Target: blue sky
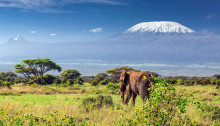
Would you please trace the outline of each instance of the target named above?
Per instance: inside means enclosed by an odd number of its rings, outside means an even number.
[[[82,41],[87,41],[103,39],[109,37],[119,34],[134,25],[141,22],[158,21],[175,21],[196,31],[220,33],[220,0],[116,0],[44,0],[0,0],[0,43],[7,42],[8,39],[17,35],[21,35],[29,41],[40,42],[59,42]]]

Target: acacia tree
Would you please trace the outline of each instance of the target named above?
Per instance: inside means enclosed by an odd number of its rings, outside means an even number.
[[[78,73],[80,72],[74,69],[70,69],[66,70],[60,74],[62,78],[63,77],[67,79],[76,79],[77,78],[82,74]]]
[[[108,74],[112,74],[109,76],[113,79],[119,79],[122,72],[123,71],[138,71],[138,72],[141,70],[134,69],[130,67],[126,66],[121,66],[123,67],[117,67],[113,69],[106,70],[107,75]]]
[[[30,76],[32,73],[32,71],[30,67],[29,69],[26,65],[22,64],[17,64],[13,67],[15,67],[15,73],[18,73],[23,75],[26,79],[30,78]]]
[[[23,60],[21,64],[17,64],[16,63],[15,68],[19,68],[15,70],[22,72],[23,74],[27,71],[26,70],[32,73],[35,77],[37,80],[37,78],[40,74],[43,79],[44,72],[45,73],[52,70],[57,70],[59,72],[62,70],[60,65],[58,65],[53,61],[49,60],[51,59],[45,58],[41,58],[36,59],[27,59]],[[25,71],[22,71],[23,70]]]

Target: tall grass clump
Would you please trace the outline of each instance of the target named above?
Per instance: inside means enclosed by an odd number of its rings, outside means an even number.
[[[116,94],[118,91],[120,87],[120,84],[118,83],[110,83],[107,85],[107,89],[109,89],[111,94]]]
[[[98,109],[104,107],[104,106],[108,107],[112,107],[114,106],[113,101],[111,96],[107,96],[99,95],[96,97],[88,97],[83,99],[82,102],[81,106],[83,107],[85,111],[88,111],[94,109]]]
[[[200,113],[201,117],[205,118],[203,119],[209,118],[212,122],[214,125],[220,125],[220,108],[217,106],[209,105],[206,103],[202,105],[201,104],[201,109]]]
[[[150,92],[150,95],[146,103],[143,107],[136,110],[136,115],[138,115],[131,119],[129,118],[124,118],[126,119],[121,118],[117,123],[120,125],[158,125],[162,126],[167,125],[190,125],[195,124],[186,114],[186,107],[188,103],[188,101],[183,95],[179,95],[176,91],[174,86],[169,83],[156,78],[155,80],[156,84],[151,84],[151,87],[149,88]]]

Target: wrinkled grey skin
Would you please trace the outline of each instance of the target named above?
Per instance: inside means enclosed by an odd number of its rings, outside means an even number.
[[[135,100],[138,94],[141,98],[143,102],[144,105],[146,98],[150,97],[149,96],[149,93],[148,88],[150,87],[150,83],[153,83],[153,79],[152,81],[151,76],[147,71],[138,72],[134,71],[128,71],[130,72],[123,71],[120,78],[120,90],[122,103],[126,104],[127,105],[131,97],[131,104],[134,105],[135,105]],[[124,98],[125,92],[126,94],[125,100]]]

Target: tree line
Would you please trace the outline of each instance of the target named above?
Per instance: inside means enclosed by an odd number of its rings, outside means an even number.
[[[22,62],[21,63],[14,66],[15,70],[14,72],[1,72],[0,75],[0,85],[10,85],[16,83],[30,84],[34,84],[34,83],[43,85],[48,84],[64,84],[68,85],[79,84],[83,84],[85,81],[90,83],[94,86],[99,85],[97,84],[103,85],[107,85],[109,82],[114,83],[119,83],[119,79],[122,71],[140,71],[142,70],[134,69],[132,68],[127,66],[117,67],[113,69],[106,70],[106,73],[99,73],[95,76],[81,76],[81,73],[77,70],[73,69],[69,69],[62,72],[62,67],[55,62],[47,58],[38,58],[36,59],[28,59],[22,60]],[[183,76],[159,77],[168,82],[172,84],[187,85],[194,85],[199,84],[206,85],[208,84],[217,85],[217,87],[220,87],[220,75],[217,74],[212,77],[189,77]],[[51,74],[47,74],[47,72],[52,71],[52,70],[60,72],[60,76],[55,76]],[[150,72],[154,77],[158,77],[159,75],[158,74],[154,72]],[[23,77],[17,76],[15,73],[23,75]]]

